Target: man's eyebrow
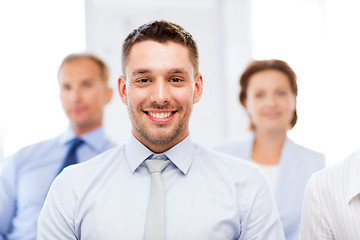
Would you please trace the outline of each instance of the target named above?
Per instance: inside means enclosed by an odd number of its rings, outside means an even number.
[[[135,69],[132,73],[132,75],[145,74],[152,72],[148,69],[143,69],[139,68],[141,69]]]
[[[171,69],[167,72],[170,73],[176,73],[185,74],[189,75],[188,71],[186,69],[180,68],[173,68],[175,69]]]
[[[80,82],[84,82],[93,81],[96,79],[92,78],[84,78],[80,80],[82,81]]]
[[[184,74],[189,75],[188,71],[184,68],[172,68],[174,69],[170,69],[166,72],[169,74]],[[151,73],[151,70],[146,68],[138,68],[140,69],[135,69],[132,73],[131,75],[136,76],[136,75],[147,74]]]

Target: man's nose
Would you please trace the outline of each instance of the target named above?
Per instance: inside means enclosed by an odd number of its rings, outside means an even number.
[[[165,104],[169,102],[171,94],[170,93],[170,88],[169,84],[166,80],[160,79],[162,80],[158,80],[154,83],[151,96],[151,101],[158,104]]]
[[[71,99],[73,102],[77,102],[81,100],[81,90],[78,88],[73,88],[71,91]]]

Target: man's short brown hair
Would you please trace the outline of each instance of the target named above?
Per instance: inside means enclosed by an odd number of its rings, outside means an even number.
[[[196,43],[193,38],[191,34],[186,31],[180,26],[176,24],[163,20],[158,20],[145,24],[134,30],[128,35],[123,44],[122,53],[122,65],[124,75],[125,73],[125,68],[127,59],[130,53],[131,49],[136,43],[148,40],[150,40],[162,43],[169,41],[175,42],[180,44],[188,48],[190,55],[190,59],[193,65],[195,74],[196,75],[198,74],[199,64],[199,58],[198,49]]]
[[[107,65],[102,59],[97,56],[93,54],[87,53],[73,53],[71,54],[70,54],[66,57],[63,60],[58,70],[58,78],[59,78],[63,65],[70,62],[81,59],[88,59],[92,61],[98,65],[100,70],[101,77],[105,83],[107,85],[108,85],[109,79],[109,69]]]

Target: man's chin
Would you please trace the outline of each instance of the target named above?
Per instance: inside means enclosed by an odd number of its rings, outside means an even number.
[[[178,135],[177,133],[170,133],[166,131],[162,131],[166,129],[163,129],[159,128],[151,132],[140,132],[140,133],[145,140],[150,143],[154,145],[163,145],[171,143]]]
[[[157,136],[156,136],[145,136],[145,139],[149,142],[154,145],[165,145],[170,143],[176,138],[172,136],[171,137]]]
[[[89,125],[91,125],[87,122],[82,120],[74,120],[76,121],[72,121],[71,124],[73,127],[80,128],[85,128]]]
[[[71,126],[75,129],[87,131],[88,130],[94,129],[100,125],[101,125],[101,123],[95,122],[83,121],[85,120],[81,121],[80,120],[76,121],[71,121]]]

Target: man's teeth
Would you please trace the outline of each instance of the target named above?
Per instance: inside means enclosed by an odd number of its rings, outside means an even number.
[[[150,115],[156,118],[162,119],[167,118],[172,114],[171,112],[163,113],[157,113],[149,112],[149,116]]]

